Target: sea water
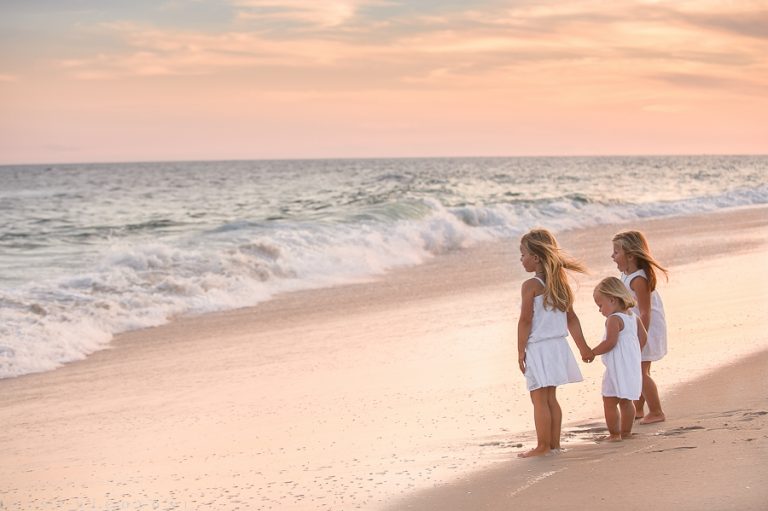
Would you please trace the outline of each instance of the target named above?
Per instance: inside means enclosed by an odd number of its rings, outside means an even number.
[[[768,203],[768,156],[660,156],[654,157],[435,158],[80,164],[0,167],[0,379],[49,370],[106,347],[116,333],[163,324],[173,317],[255,305],[282,292],[364,281],[398,267],[420,264],[431,258],[481,242],[514,238],[536,225],[556,230]]]

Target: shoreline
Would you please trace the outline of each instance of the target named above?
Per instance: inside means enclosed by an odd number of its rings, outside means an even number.
[[[327,309],[306,310],[304,306],[307,302],[326,303],[326,297],[344,298],[344,306],[364,310],[374,304],[378,306],[394,306],[405,300],[417,299],[422,300],[444,295],[466,293],[489,287],[503,288],[519,284],[524,277],[515,266],[519,257],[516,240],[497,240],[481,243],[456,251],[441,255],[414,266],[396,267],[381,275],[367,277],[358,282],[281,292],[255,305],[232,309],[177,316],[160,325],[116,333],[105,347],[89,354],[83,359],[68,362],[52,370],[30,373],[0,379],[0,385],[4,381],[28,378],[61,370],[71,366],[86,363],[93,357],[115,349],[130,349],[129,343],[145,337],[143,333],[178,328],[193,328],[196,323],[215,322],[223,326],[233,318],[239,320],[254,316],[278,322],[283,318],[286,326],[294,323],[285,317],[299,312],[305,314],[326,313]],[[690,226],[698,227],[694,232],[685,234],[700,238],[709,235],[709,227],[702,219],[715,220],[718,224],[727,223],[731,216],[747,215],[748,228],[757,225],[768,215],[768,205],[750,205],[709,212],[637,220],[629,223],[613,223],[560,231],[553,230],[564,247],[579,243],[585,233],[604,233],[608,239],[614,233],[628,226],[642,230],[656,225],[669,224],[664,230],[682,229]],[[687,253],[674,246],[663,246],[654,252],[658,260],[669,261],[669,265],[681,265],[711,257],[718,257],[729,252],[744,252],[759,248],[763,242],[753,237],[741,237],[736,240],[722,240],[722,244],[716,248],[709,244],[700,245],[695,253]],[[421,279],[418,285],[413,285],[414,276],[445,271],[445,266],[454,279],[455,289],[447,289],[441,285],[431,286],[423,284],[439,284],[439,279],[433,278]],[[490,275],[483,271],[484,260],[491,261],[506,257],[513,264],[500,275]],[[589,254],[583,259],[590,269],[606,266],[604,257]]]
[[[287,293],[255,307],[177,319],[166,325],[120,334],[111,348],[53,371],[0,380],[0,421],[7,426],[0,434],[0,483],[0,501],[10,509],[76,509],[103,503],[105,508],[125,502],[182,502],[190,508],[228,509],[235,494],[247,509],[269,509],[279,499],[282,509],[315,511],[349,506],[375,510],[432,486],[485,470],[521,450],[514,445],[529,441],[533,418],[524,384],[514,365],[514,331],[521,270],[516,241],[478,246],[393,272],[373,282]],[[675,305],[670,328],[676,337],[668,357],[680,363],[662,365],[657,373],[667,388],[714,369],[720,357],[748,352],[733,339],[717,342],[732,329],[767,346],[760,315],[768,277],[738,272],[731,277],[734,292],[725,295],[722,310],[701,301],[709,275],[736,267],[760,267],[768,240],[768,207],[753,207],[699,215],[632,222],[632,227],[649,231],[654,254],[674,271],[672,280],[661,288],[666,305]],[[576,287],[578,312],[590,345],[603,331],[591,300],[591,288],[602,275],[616,272],[610,260],[610,238],[622,226],[609,225],[557,233],[560,243],[594,270]],[[564,406],[564,424],[581,424],[602,409],[594,389],[603,369],[595,364],[581,366],[588,385],[565,386],[559,395]],[[589,441],[589,432],[578,432],[564,444]],[[673,317],[693,318],[694,326]]]

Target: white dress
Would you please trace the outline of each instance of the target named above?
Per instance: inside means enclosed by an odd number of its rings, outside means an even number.
[[[638,400],[642,392],[641,351],[637,331],[637,318],[633,314],[617,313],[610,315],[619,317],[623,322],[623,328],[620,332],[617,343],[612,350],[600,356],[605,368],[602,384],[602,395],[606,397],[616,397],[625,399]]]
[[[655,290],[651,292],[650,300],[651,310],[651,318],[648,330],[647,342],[642,351],[642,361],[657,361],[663,358],[667,352],[667,331],[664,308],[661,298],[658,292]],[[630,285],[635,278],[641,277],[647,280],[647,276],[644,270],[640,269],[635,272],[628,275],[621,273],[621,279],[634,298],[637,299],[636,293],[632,289]],[[639,308],[636,306],[631,309],[639,318],[640,313]]]
[[[583,379],[576,361],[567,341],[567,317],[566,312],[545,307],[542,294],[534,297],[532,326],[526,347],[526,368],[525,375],[528,391],[550,386],[558,386],[563,384],[582,381]],[[543,284],[541,279],[534,277]]]

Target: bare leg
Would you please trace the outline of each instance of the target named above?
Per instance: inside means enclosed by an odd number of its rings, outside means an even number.
[[[560,442],[562,418],[562,411],[556,397],[556,387],[547,387],[551,390],[548,394],[548,403],[551,419],[551,426],[550,449],[560,449]]]
[[[649,410],[647,414],[640,420],[640,424],[648,424],[665,421],[665,416],[661,407],[658,391],[655,383],[651,377],[651,361],[642,361],[642,368],[643,381],[642,388],[642,395],[648,405]]]
[[[645,399],[641,393],[641,395],[639,399],[634,401],[635,410],[635,419],[642,419],[644,415],[644,411]]]
[[[550,451],[552,418],[548,402],[549,390],[548,386],[534,390],[530,392],[534,410],[534,420],[537,437],[537,448],[519,454],[518,456],[523,458],[547,455]]]
[[[609,397],[603,396],[604,410],[607,428],[609,432],[608,441],[621,441],[621,433],[620,414],[618,408],[620,399],[616,397]]]
[[[632,428],[635,416],[635,410],[634,401],[627,399],[620,399],[619,404],[621,432],[621,438],[624,439],[631,437],[632,433]]]

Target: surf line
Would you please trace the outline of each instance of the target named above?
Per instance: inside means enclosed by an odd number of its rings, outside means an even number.
[[[512,497],[518,494],[532,486],[537,483],[561,471],[565,470],[565,468],[561,469],[542,473],[531,478],[524,484],[511,492],[510,492],[509,496]]]

